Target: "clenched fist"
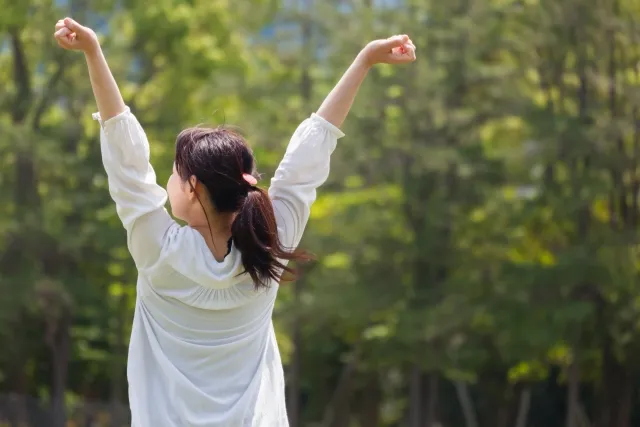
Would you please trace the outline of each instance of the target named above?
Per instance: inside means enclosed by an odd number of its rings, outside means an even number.
[[[95,50],[100,46],[96,35],[94,31],[87,27],[82,26],[71,18],[67,18],[58,21],[55,27],[55,31],[54,36],[59,46],[65,49],[72,50],[78,50],[86,53]]]
[[[379,63],[396,64],[409,63],[416,60],[415,46],[411,40],[407,35],[397,35],[386,39],[372,41],[361,51],[360,55],[367,65],[371,66]]]

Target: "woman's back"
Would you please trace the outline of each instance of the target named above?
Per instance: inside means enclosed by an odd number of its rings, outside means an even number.
[[[153,272],[141,274],[138,279],[138,296],[130,347],[128,371],[131,405],[136,408],[133,426],[226,426],[287,426],[282,367],[271,319],[278,287],[275,283],[269,288],[258,291],[248,276],[237,274],[242,270],[238,264],[239,254],[234,247],[221,264],[208,259],[208,248],[196,230],[185,227],[175,231],[174,250],[168,252],[166,257]],[[228,287],[217,289],[211,285],[225,281]]]

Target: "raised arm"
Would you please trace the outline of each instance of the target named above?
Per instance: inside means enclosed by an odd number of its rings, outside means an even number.
[[[79,24],[69,17],[57,22],[55,37],[61,47],[72,50],[80,50],[84,53],[87,64],[92,88],[102,120],[106,121],[125,111],[126,107],[118,87],[105,58],[94,31]]]
[[[116,205],[117,212],[127,232],[128,247],[139,269],[151,268],[159,258],[165,240],[170,234],[170,229],[177,226],[164,208],[167,198],[166,191],[156,183],[155,173],[149,162],[149,144],[145,133],[135,117],[126,106],[104,56],[95,33],[90,29],[79,24],[69,17],[56,23],[55,38],[59,45],[65,49],[82,51],[85,55],[92,87],[99,113],[94,116],[101,124],[101,149],[103,164],[108,177],[110,194]]]
[[[335,87],[329,94],[317,111],[318,115],[337,127],[341,127],[349,112],[359,89],[369,70],[374,64],[385,63],[395,64],[411,62],[415,60],[415,47],[407,35],[399,35],[382,40],[372,41],[361,51]]]
[[[330,167],[330,156],[343,134],[339,129],[348,115],[356,95],[370,68],[375,64],[382,63],[399,64],[415,61],[415,47],[408,36],[395,36],[390,38],[371,42],[361,51],[335,87],[326,98],[316,113],[302,123],[294,134],[272,181],[269,193],[273,201],[281,240],[284,245],[292,248],[298,245],[309,217],[310,209],[316,198],[316,189],[326,181]]]

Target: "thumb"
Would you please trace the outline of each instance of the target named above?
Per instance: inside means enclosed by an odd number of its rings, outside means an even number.
[[[407,35],[397,35],[387,39],[385,43],[385,47],[391,49],[402,46],[406,43],[408,42],[409,38]]]
[[[71,18],[65,18],[64,21],[65,26],[74,32],[79,33],[83,32],[84,28],[84,27]]]

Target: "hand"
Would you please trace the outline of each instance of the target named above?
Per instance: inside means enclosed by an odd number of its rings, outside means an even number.
[[[416,61],[415,46],[411,40],[407,35],[397,35],[386,39],[371,41],[361,52],[359,56],[369,67],[378,63],[397,64],[408,63]]]
[[[54,36],[59,46],[65,49],[72,50],[79,50],[87,53],[99,48],[99,43],[96,35],[94,31],[77,23],[77,22],[70,18],[66,18],[63,20],[58,21],[55,27],[56,30]]]

